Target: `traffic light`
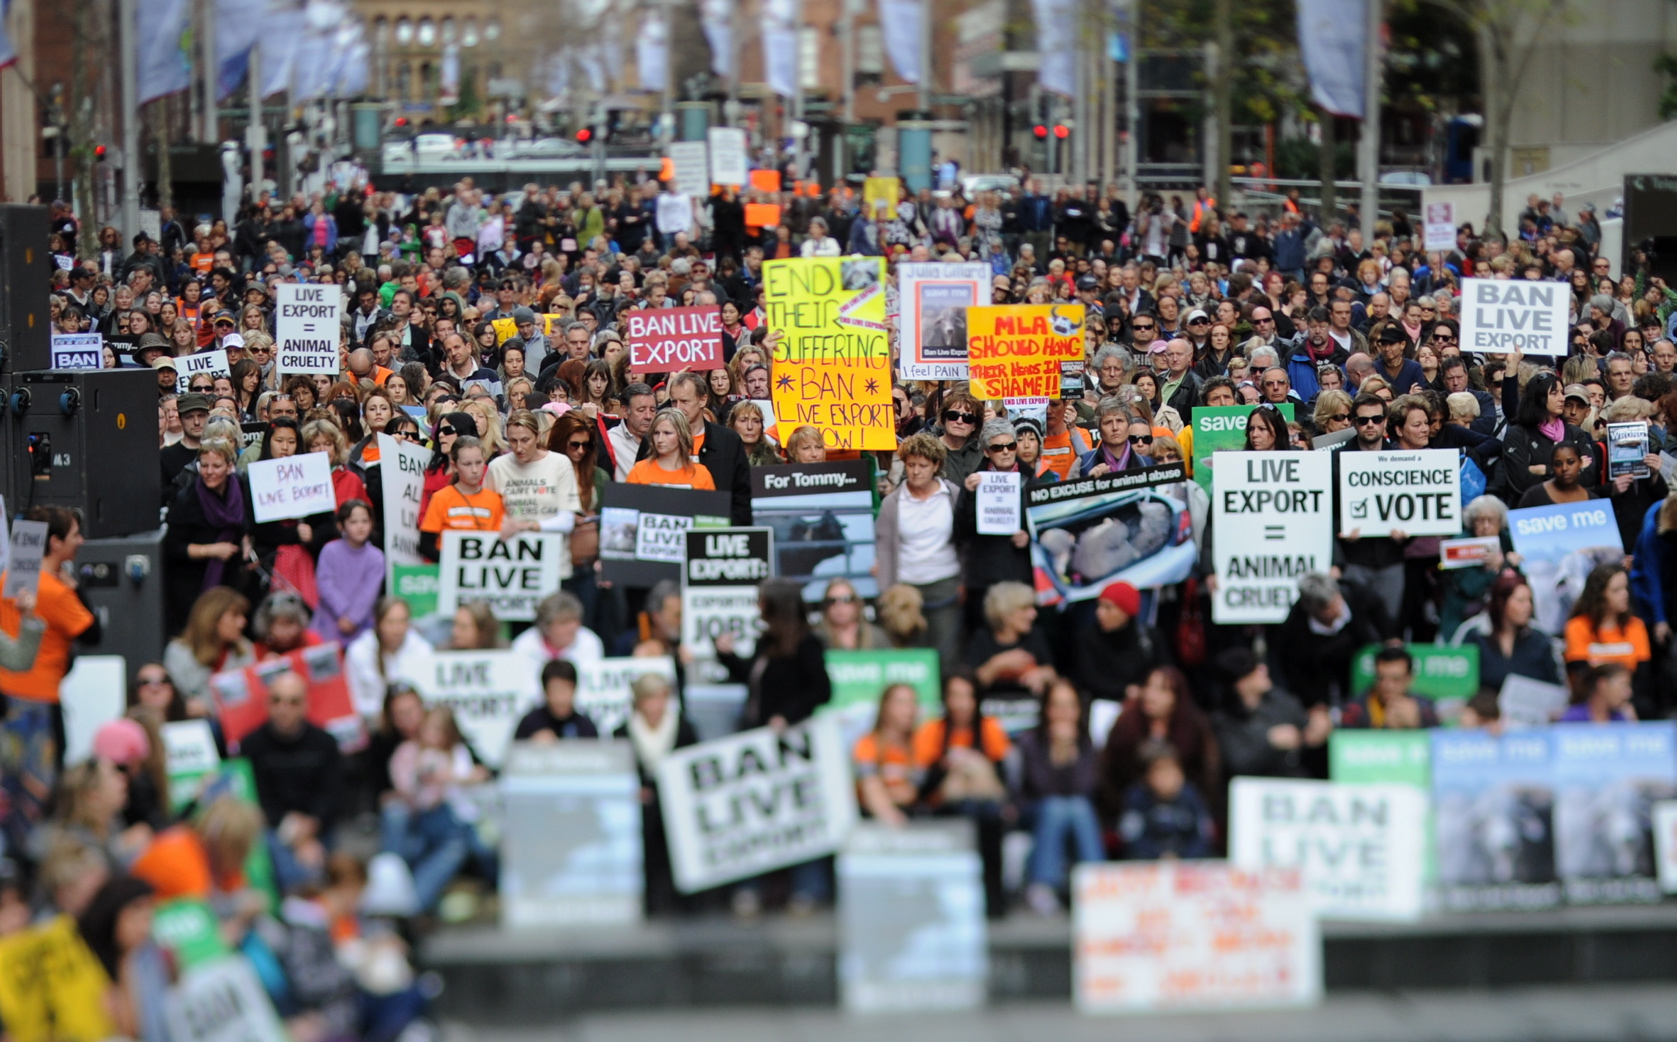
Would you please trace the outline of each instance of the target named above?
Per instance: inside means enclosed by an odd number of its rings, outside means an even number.
[[[107,156],[107,146],[101,143],[94,146],[94,157],[96,162],[104,162]]]
[[[1046,139],[1048,132],[1046,125],[1040,124],[1036,124],[1033,130],[1034,136],[1040,140]]]
[[[592,141],[594,134],[592,127],[585,126],[576,130],[575,139],[578,144],[587,144]]]
[[[408,119],[403,116],[397,116],[394,121],[394,126],[398,128],[405,128],[408,124]]]
[[[1069,135],[1069,128],[1063,124],[1056,124],[1053,129],[1054,136],[1058,139],[1066,139]]]

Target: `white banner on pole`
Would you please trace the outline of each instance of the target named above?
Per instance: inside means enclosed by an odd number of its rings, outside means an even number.
[[[1528,356],[1551,356],[1564,359],[1569,349],[1568,327],[1570,288],[1563,283],[1520,280],[1464,279],[1459,304],[1461,311],[1461,348],[1464,352],[1502,354],[1518,349]]]
[[[1299,0],[1297,7],[1297,36],[1314,103],[1330,113],[1356,119],[1363,119],[1367,6],[1364,0]]]
[[[1334,532],[1331,502],[1332,454],[1308,452],[1241,452],[1217,452],[1213,476],[1213,545],[1218,586],[1213,603],[1213,621],[1220,623],[1278,623],[1285,620],[1297,595],[1297,579],[1306,571],[1325,571],[1330,567]]]

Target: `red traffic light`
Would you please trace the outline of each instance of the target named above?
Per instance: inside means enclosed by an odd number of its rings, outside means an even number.
[[[397,116],[394,122],[394,126],[399,128],[408,126],[408,121],[406,117]]]
[[[576,131],[575,138],[578,143],[583,144],[590,142],[593,136],[593,132],[591,128],[585,127]]]
[[[1033,131],[1036,138],[1041,139],[1046,139],[1048,132],[1048,128],[1044,125],[1039,124],[1034,127]]]
[[[1057,124],[1054,128],[1054,134],[1056,138],[1065,139],[1069,134],[1069,128],[1062,124]]]
[[[107,148],[104,144],[95,145],[94,154],[96,161],[102,161],[106,158]]]

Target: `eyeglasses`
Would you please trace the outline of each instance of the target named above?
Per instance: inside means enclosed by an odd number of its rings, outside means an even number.
[[[305,698],[301,696],[286,697],[280,696],[270,696],[269,701],[270,705],[290,705],[299,706],[305,704]]]
[[[952,423],[957,422],[968,424],[974,424],[978,418],[975,414],[953,410],[947,410],[942,413],[943,421]]]
[[[1144,435],[1130,435],[1128,438],[1129,443],[1133,445],[1140,444],[1151,444],[1154,440],[1154,436],[1149,433]]]
[[[1383,423],[1385,419],[1385,415],[1375,415],[1371,416],[1359,415],[1354,420],[1355,425],[1360,426],[1372,424],[1379,424]]]
[[[1000,453],[1017,451],[1017,441],[1004,443],[995,443],[988,446],[988,451]]]
[[[567,451],[585,451],[589,449],[592,444],[591,440],[584,440],[582,441],[571,441],[567,443]]]
[[[858,602],[860,599],[857,595],[853,594],[840,594],[831,596],[825,599],[828,605],[835,605],[842,604],[846,605]]]
[[[437,436],[454,436],[457,432],[452,426],[440,426],[437,431]]]
[[[1256,317],[1252,319],[1253,325],[1274,324],[1274,319],[1270,317]]]

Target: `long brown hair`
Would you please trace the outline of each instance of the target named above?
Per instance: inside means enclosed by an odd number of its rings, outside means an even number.
[[[199,663],[206,666],[214,666],[225,650],[217,638],[216,632],[219,621],[228,611],[233,610],[248,616],[251,608],[250,601],[241,593],[226,586],[215,586],[201,594],[193,606],[181,638]],[[242,635],[238,644],[245,644]]]
[[[593,498],[595,491],[594,479],[599,449],[599,433],[596,425],[580,412],[571,411],[557,418],[549,432],[548,449],[559,453],[569,459],[567,448],[570,438],[577,432],[587,433],[590,444],[580,463],[575,464],[577,489],[580,503],[584,510],[591,512],[595,509]]]
[[[759,589],[759,603],[765,630],[758,644],[769,657],[789,658],[796,655],[798,647],[810,631],[800,583],[787,579],[771,579],[762,583]]]

